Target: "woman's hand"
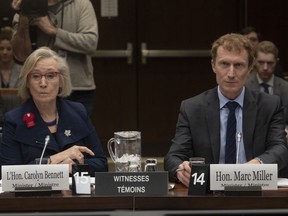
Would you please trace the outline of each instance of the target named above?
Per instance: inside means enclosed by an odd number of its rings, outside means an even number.
[[[64,151],[58,153],[54,155],[50,156],[50,164],[69,164],[69,171],[71,174],[72,170],[72,164],[78,163],[79,164],[84,164],[84,157],[83,153],[86,153],[92,156],[94,156],[94,153],[88,148],[84,146],[79,146],[75,145]]]

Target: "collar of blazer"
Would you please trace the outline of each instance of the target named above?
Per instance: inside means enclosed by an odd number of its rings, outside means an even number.
[[[87,122],[84,118],[85,108],[76,104],[72,102],[61,99],[58,99],[57,102],[59,117],[58,127],[56,135],[57,143],[56,141],[43,120],[40,115],[33,101],[34,100],[29,100],[21,106],[23,106],[21,110],[18,110],[21,112],[22,116],[26,113],[30,112],[35,115],[35,126],[28,128],[24,121],[20,121],[15,119],[17,125],[14,137],[15,141],[29,145],[37,145],[41,144],[44,145],[46,135],[50,135],[50,142],[47,147],[48,148],[57,150],[68,144],[75,143],[87,136],[91,130]]]

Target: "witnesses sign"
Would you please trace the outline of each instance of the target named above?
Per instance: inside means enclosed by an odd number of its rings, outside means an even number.
[[[98,173],[95,173],[95,194],[98,195],[167,195],[168,191],[168,173],[164,171],[158,171],[154,172],[112,172],[106,173],[102,172]]]

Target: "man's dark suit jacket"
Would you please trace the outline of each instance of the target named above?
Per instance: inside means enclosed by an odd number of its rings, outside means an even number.
[[[205,92],[199,95],[183,101],[181,104],[176,130],[175,136],[172,140],[172,145],[164,160],[164,164],[165,170],[169,171],[169,176],[170,180],[175,180],[175,173],[179,164],[191,157],[204,157],[207,164],[218,164],[220,152],[220,119],[219,100],[216,87]],[[288,151],[286,138],[284,114],[279,97],[270,95],[263,93],[253,92],[246,88],[245,91],[243,109],[243,139],[247,161],[248,161],[258,156],[264,163],[278,163],[278,169],[284,168],[288,163]]]
[[[57,101],[57,105],[59,120],[56,133],[52,134],[41,117],[32,99],[27,100],[24,104],[6,113],[3,120],[4,124],[0,153],[1,165],[5,165],[34,164],[36,158],[40,158],[44,145],[46,136],[50,134],[50,141],[47,146],[44,156],[45,158],[69,148],[74,145],[85,146],[92,150],[95,154],[95,156],[91,156],[85,153],[84,152],[85,163],[90,165],[92,174],[96,171],[107,171],[108,169],[106,156],[105,156],[99,139],[84,106],[80,103],[70,101],[58,98]],[[30,112],[35,115],[35,126],[29,128],[23,120],[24,115]]]
[[[276,76],[274,76],[273,90],[273,94],[276,95],[278,95],[281,99],[283,105],[285,109],[285,113],[286,125],[288,125],[288,82],[285,80]],[[260,91],[259,84],[258,79],[257,81],[256,71],[253,71],[247,80],[245,86],[254,91]]]

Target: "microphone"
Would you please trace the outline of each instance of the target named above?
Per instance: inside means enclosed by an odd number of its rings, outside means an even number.
[[[42,164],[42,160],[44,155],[44,153],[48,144],[50,140],[50,136],[48,134],[45,139],[44,147],[42,151],[42,154],[41,155],[39,164],[41,165]]]
[[[237,147],[236,152],[236,164],[239,164],[239,154],[240,144],[242,136],[242,133],[241,132],[237,132],[236,135],[236,149]]]

